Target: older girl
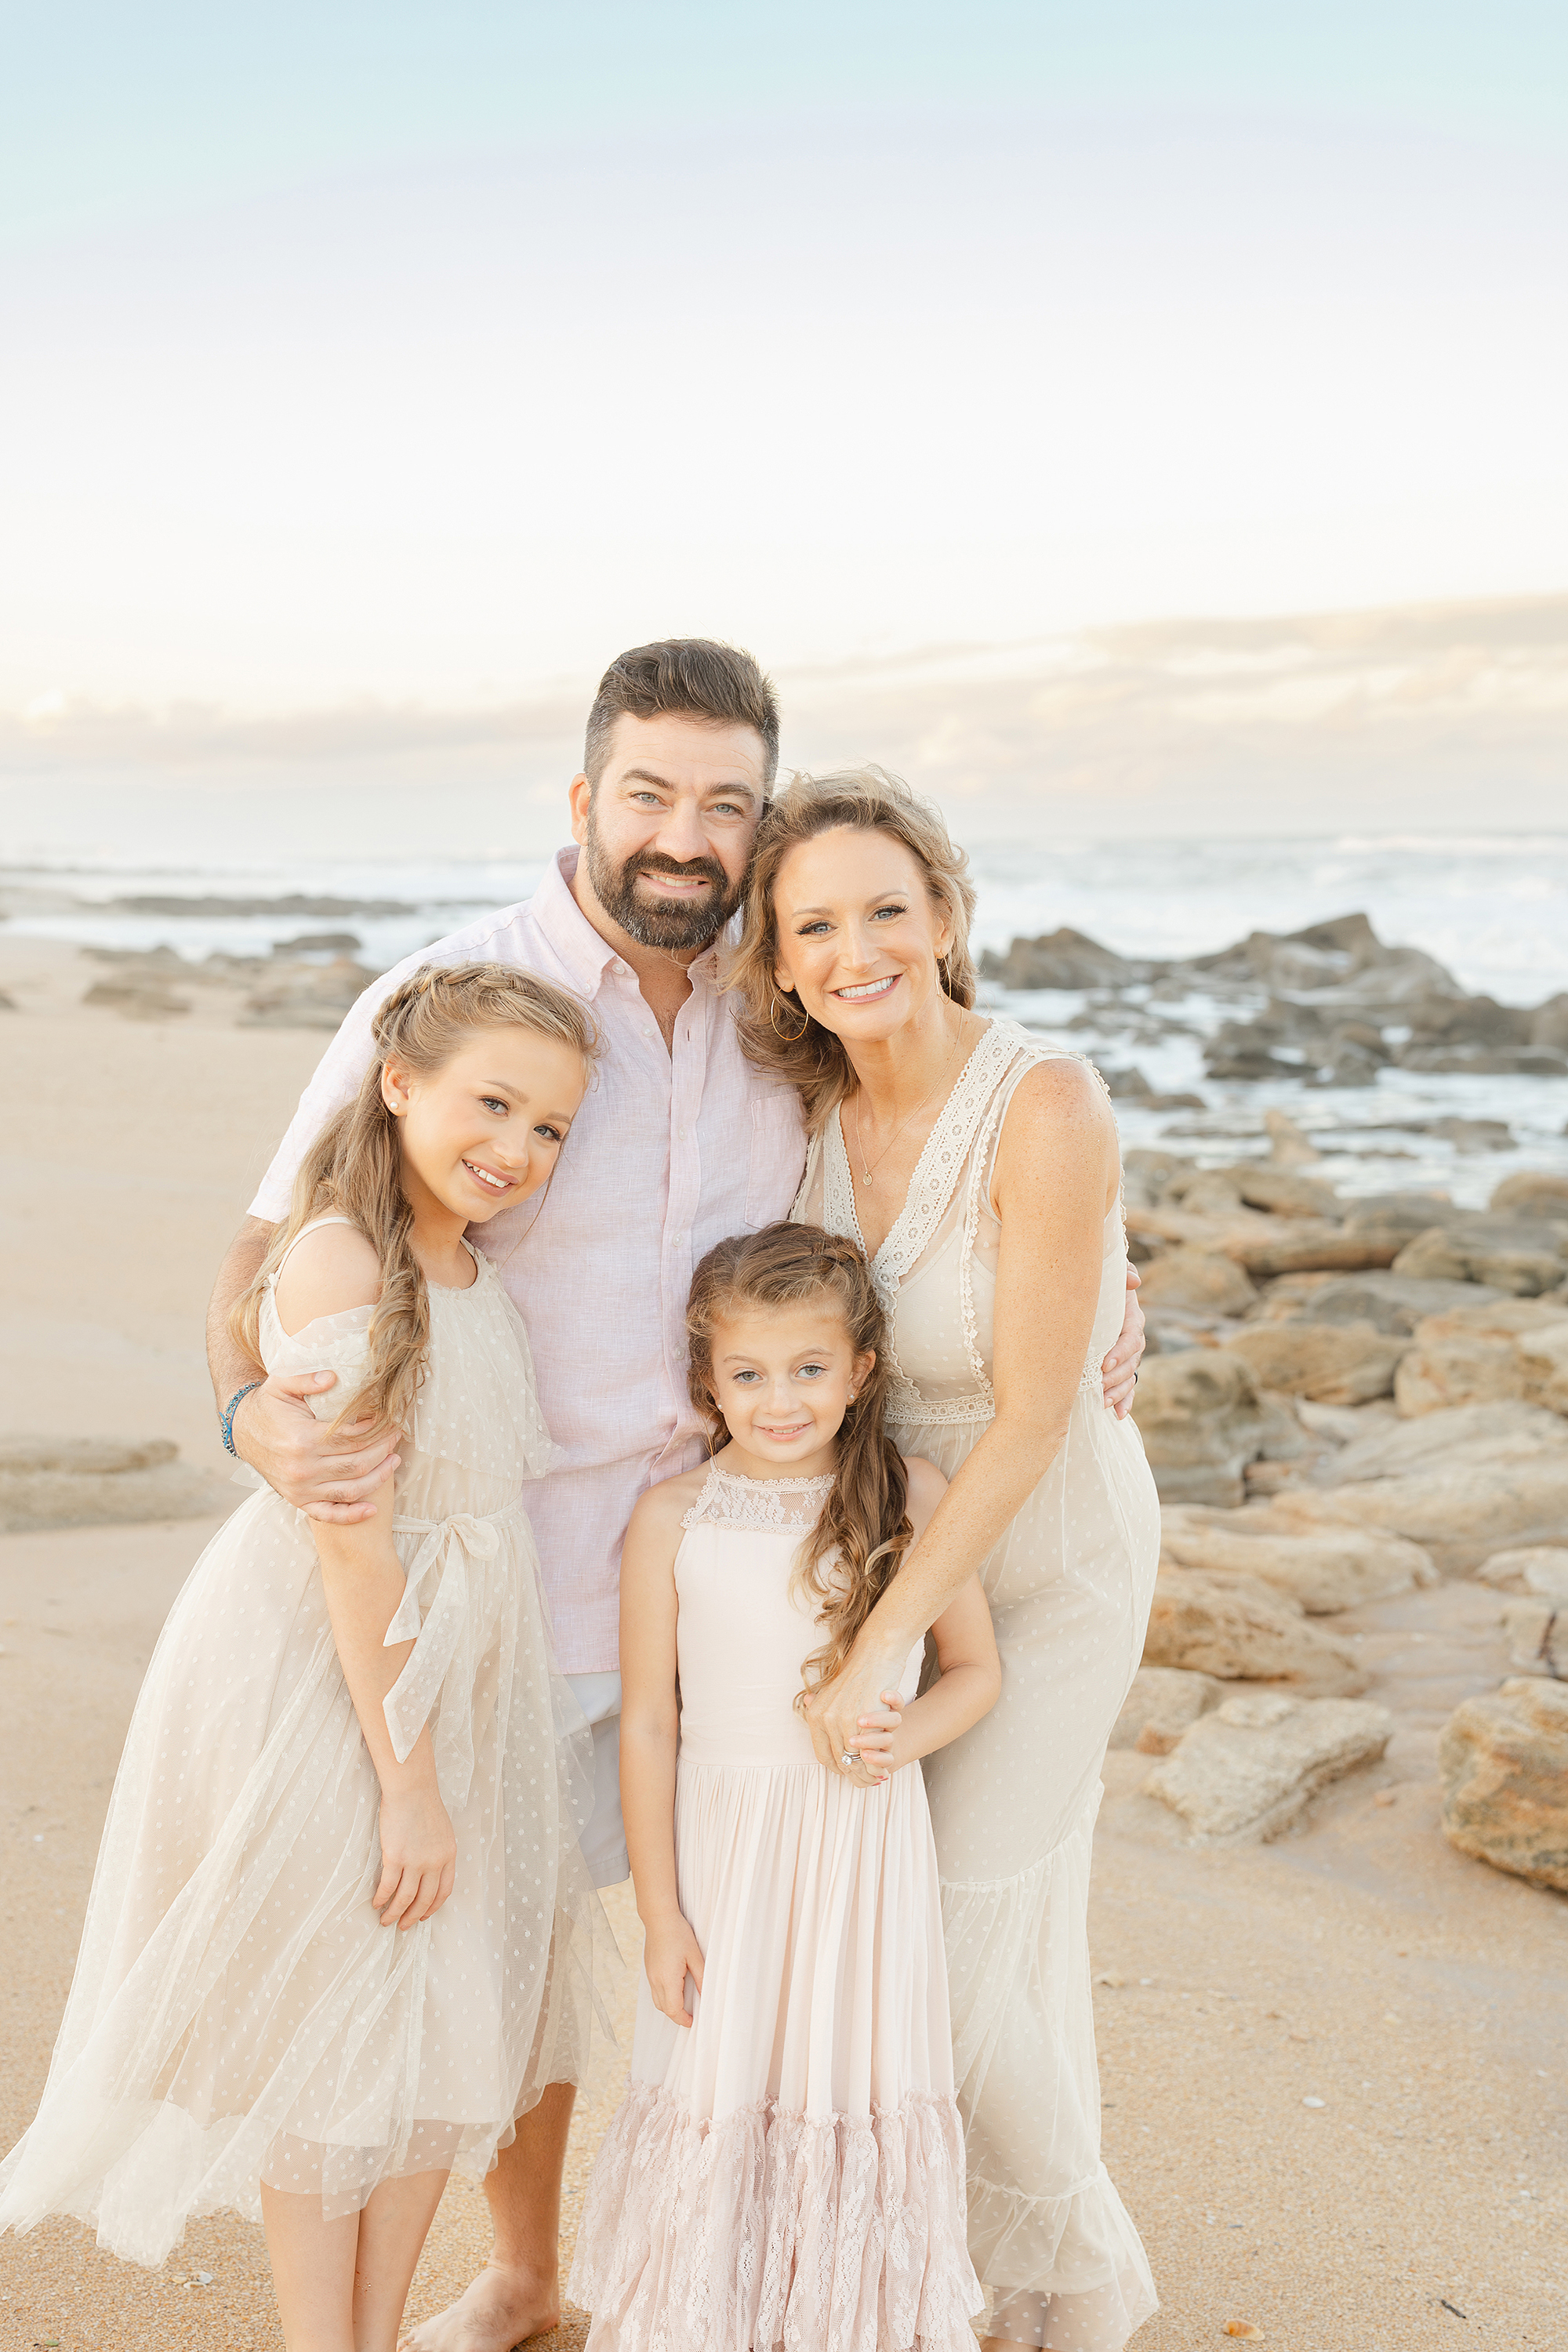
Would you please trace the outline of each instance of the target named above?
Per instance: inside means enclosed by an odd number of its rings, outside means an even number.
[[[1099,1364],[1122,1320],[1126,1271],[1117,1132],[1103,1087],[1083,1060],[977,1010],[967,935],[974,892],[940,817],[897,779],[873,768],[794,782],[763,816],[734,972],[745,1049],[765,1071],[797,1085],[814,1140],[795,1214],[863,1245],[889,1332],[889,1436],[905,1454],[925,1457],[951,1483],[811,1708],[821,1759],[858,1780],[852,1736],[899,1660],[976,1572],[991,1604],[1002,1664],[1002,1696],[994,1713],[925,1765],[941,1874],[959,2102],[966,2124],[970,2250],[991,2296],[988,2346],[1116,2352],[1155,2305],[1143,2248],[1102,2165],[1086,1921],[1092,1832],[1106,1741],[1140,1658],[1159,1552],[1158,1502],[1135,1425],[1104,1410]]]
[[[110,1803],[74,1982],[38,2116],[0,2172],[0,2225],[24,2229],[62,2211],[97,2224],[100,2244],[152,2265],[165,2258],[191,2217],[227,2207],[265,2223],[288,2352],[393,2352],[413,2270],[450,2168],[482,2175],[545,2084],[572,2077],[595,1902],[575,1842],[592,1767],[574,1752],[571,1697],[552,1666],[521,1486],[549,1463],[521,1322],[485,1256],[463,1237],[552,1176],[589,1076],[595,1033],[581,1003],[518,970],[482,965],[416,973],[379,1008],[374,1060],[355,1099],[324,1131],[299,1175],[292,1209],[237,1317],[240,1336],[268,1370],[318,1375],[312,1409],[338,1423],[370,1414],[408,1433],[374,1521],[338,1527],[306,1518],[265,1489],[237,1509],[205,1551],[172,1610],[141,1693]]]

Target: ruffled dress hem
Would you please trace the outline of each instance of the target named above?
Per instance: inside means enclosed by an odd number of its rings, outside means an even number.
[[[962,2234],[963,2163],[962,2128],[952,2098],[924,2092],[864,2117],[809,2116],[763,2100],[713,2121],[696,2117],[663,2086],[635,2081],[611,2126],[591,2182],[568,2293],[595,2314],[594,2352],[973,2352],[972,2319],[984,2301]]]

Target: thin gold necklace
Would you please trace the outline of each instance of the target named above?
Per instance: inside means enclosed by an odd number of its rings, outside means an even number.
[[[855,1100],[855,1129],[858,1150],[861,1162],[863,1183],[868,1190],[872,1182],[875,1170],[879,1167],[904,1129],[935,1096],[951,1069],[963,1032],[962,1013],[952,1048],[938,1079],[921,1100],[894,1130],[888,1143],[874,1161],[867,1164],[860,1115],[861,1092],[858,1089]]]

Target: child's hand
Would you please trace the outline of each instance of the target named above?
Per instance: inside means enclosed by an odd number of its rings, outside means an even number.
[[[455,1832],[438,1792],[433,1784],[426,1789],[381,1796],[379,1828],[383,1866],[373,1901],[384,1925],[408,1929],[437,1911],[454,1890],[457,1845]]]
[[[675,2023],[689,2028],[693,2021],[686,2007],[685,1984],[689,1973],[701,1991],[704,1957],[688,1921],[678,1912],[647,1929],[645,1939],[645,1969],[656,2007]]]
[[[905,1760],[898,1737],[902,1722],[902,1695],[896,1690],[881,1692],[879,1710],[858,1717],[858,1734],[853,1744],[868,1773],[874,1781],[884,1782]]]

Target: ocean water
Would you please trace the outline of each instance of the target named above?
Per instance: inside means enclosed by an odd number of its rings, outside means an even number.
[[[1368,834],[1287,841],[989,840],[973,854],[977,945],[994,948],[1067,924],[1126,954],[1176,958],[1223,948],[1256,929],[1284,932],[1356,909],[1366,912],[1385,941],[1427,950],[1468,990],[1528,1005],[1568,989],[1568,835]],[[140,863],[124,848],[76,856],[16,857],[0,868],[0,908],[6,932],[133,950],[165,944],[195,960],[214,951],[257,955],[310,932],[353,932],[362,961],[377,969],[533,888],[542,856],[324,859],[290,847]],[[1128,1144],[1167,1140],[1211,1163],[1262,1150],[1262,1112],[1277,1104],[1321,1139],[1328,1175],[1349,1192],[1436,1183],[1465,1202],[1482,1202],[1503,1175],[1522,1165],[1568,1169],[1568,1079],[1384,1072],[1373,1088],[1310,1090],[1286,1080],[1249,1086],[1213,1084],[1202,1073],[1202,1034],[1227,1012],[1196,998],[1166,1009],[1191,1029],[1130,1045],[1087,998],[1054,992],[995,1001],[1113,1068],[1135,1063],[1157,1091],[1202,1093],[1205,1113],[1159,1114],[1117,1106]],[[1429,1130],[1434,1120],[1501,1121],[1511,1139],[1503,1150],[1460,1149]],[[298,914],[257,904],[290,896],[339,902],[342,912]],[[127,903],[145,897],[175,903],[153,912]]]

